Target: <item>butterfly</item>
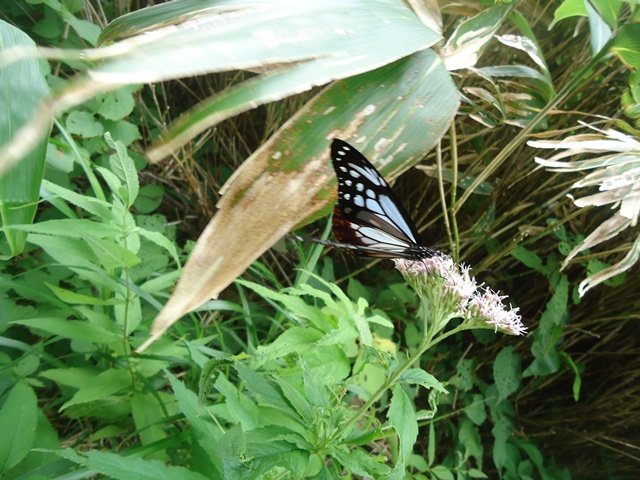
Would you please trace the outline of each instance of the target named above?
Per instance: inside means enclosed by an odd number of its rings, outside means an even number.
[[[346,142],[336,138],[331,144],[331,158],[338,180],[338,201],[334,209],[332,228],[337,242],[325,241],[300,237],[298,239],[346,249],[359,255],[381,258],[402,258],[416,260],[427,258],[437,255],[438,251],[420,245],[417,229],[385,180],[370,162],[355,148]]]

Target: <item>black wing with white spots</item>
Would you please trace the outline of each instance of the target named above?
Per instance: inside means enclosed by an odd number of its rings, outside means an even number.
[[[333,231],[338,242],[336,246],[348,249],[360,254],[374,257],[419,259],[434,256],[436,251],[418,244],[419,239],[416,227],[395,196],[386,181],[366,158],[356,149],[340,139],[334,139],[331,146],[331,157],[338,179],[338,202],[335,206],[333,220]]]

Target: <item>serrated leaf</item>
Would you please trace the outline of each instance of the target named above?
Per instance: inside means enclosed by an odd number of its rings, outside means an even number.
[[[72,291],[67,290],[45,282],[45,283],[59,299],[68,304],[95,305],[118,305],[123,303],[123,301],[114,298],[106,300],[92,296],[85,295]]]
[[[94,450],[86,452],[82,455],[70,449],[55,452],[61,457],[97,471],[110,477],[120,480],[130,480],[134,478],[138,480],[209,480],[205,476],[184,467],[165,465],[162,461],[151,460]]]
[[[59,409],[64,410],[74,405],[91,402],[103,399],[123,390],[131,388],[131,376],[127,371],[119,369],[107,369],[96,376],[86,381],[79,389],[73,397]]]
[[[55,184],[44,179],[42,185],[43,189],[42,196],[45,200],[48,196],[60,197],[73,205],[78,207],[104,220],[117,220],[111,211],[111,206],[108,202],[92,197],[83,195]]]
[[[88,245],[97,257],[104,268],[108,270],[115,268],[130,268],[138,264],[141,260],[138,256],[126,248],[122,247],[110,239],[101,239],[87,236],[85,239]]]
[[[51,220],[41,221],[35,224],[29,225],[14,225],[6,228],[14,229],[33,233],[49,235],[55,235],[74,238],[84,238],[88,235],[100,238],[113,238],[123,233],[116,226],[97,222],[87,219],[60,219],[58,220]]]
[[[119,338],[116,334],[96,325],[83,321],[73,320],[69,320],[53,317],[44,317],[21,320],[17,320],[11,323],[19,324],[31,329],[43,331],[66,338],[100,344],[106,344]]]
[[[116,150],[115,154],[109,157],[111,169],[124,183],[125,188],[121,193],[127,209],[132,206],[139,192],[139,181],[138,174],[132,159],[129,156],[125,146],[121,141],[114,141],[108,132],[105,136],[105,140],[112,149]]]
[[[88,382],[93,380],[100,372],[97,368],[92,367],[90,368],[59,368],[46,370],[40,373],[40,376],[50,379],[59,384],[76,388],[80,388]]]

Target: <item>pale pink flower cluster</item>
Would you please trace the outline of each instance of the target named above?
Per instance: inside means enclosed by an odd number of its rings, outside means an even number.
[[[501,296],[490,289],[477,284],[476,280],[469,274],[470,266],[458,265],[449,257],[443,254],[419,260],[395,259],[396,267],[418,293],[427,297],[435,307],[444,309],[446,318],[462,317],[468,322],[485,328],[490,325],[496,330],[515,335],[520,335],[527,333],[516,308],[506,308],[502,301],[507,296]]]

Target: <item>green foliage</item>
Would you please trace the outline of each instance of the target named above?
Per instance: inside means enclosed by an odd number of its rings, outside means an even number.
[[[513,285],[524,284],[544,292],[530,301],[525,320],[532,332],[528,339],[496,348],[492,330],[463,335],[455,324],[444,329],[446,342],[417,355],[427,330],[412,316],[424,314],[411,288],[378,266],[370,267],[365,278],[336,281],[336,271],[344,268],[316,250],[287,290],[281,287],[281,270],[261,258],[233,290],[174,327],[174,338],[163,338],[143,356],[131,353],[147,336],[149,325],[170,294],[185,253],[176,242],[176,228],[158,211],[165,197],[165,187],[148,183],[147,161],[137,152],[147,124],[163,125],[142,103],[139,86],[124,86],[101,94],[61,114],[37,169],[19,163],[20,179],[29,181],[30,196],[20,199],[32,212],[19,221],[5,219],[12,207],[3,202],[3,235],[24,240],[6,243],[1,253],[13,255],[0,263],[0,363],[0,475],[4,478],[106,477],[123,479],[284,478],[571,478],[523,419],[528,394],[565,373],[570,379],[561,386],[579,406],[590,390],[583,385],[588,368],[584,355],[577,356],[566,341],[576,312],[585,301],[560,262],[586,240],[559,220],[547,220],[556,212],[544,197],[544,213],[531,214],[520,194],[521,179],[505,186],[493,175],[530,131],[548,128],[546,114],[564,98],[572,109],[586,97],[579,86],[596,68],[599,58],[575,74],[567,89],[560,88],[556,66],[574,72],[566,58],[552,63],[521,10],[509,9],[515,2],[500,2],[498,7],[457,22],[458,39],[486,29],[480,51],[488,51],[501,22],[511,22],[518,35],[497,35],[499,43],[522,59],[508,65],[491,64],[475,69],[474,86],[464,85],[467,118],[489,127],[512,125],[522,129],[496,157],[488,135],[464,124],[479,161],[474,164],[451,162],[424,171],[452,186],[451,213],[477,214],[467,232],[451,223],[452,252],[481,253],[483,270]],[[251,106],[287,96],[301,86],[328,79],[323,62],[334,62],[335,56],[322,55],[291,68],[301,75],[283,80],[285,71],[257,77],[204,102],[172,130],[209,128],[210,112],[221,114],[216,122]],[[633,2],[567,1],[555,11],[555,29],[560,29],[575,16],[587,17],[593,56],[612,52],[625,66],[638,67],[637,12]],[[95,45],[100,31],[83,16],[82,1],[31,2],[4,10],[42,44],[75,48]],[[638,120],[638,77],[630,73],[622,101],[627,117]],[[50,85],[60,91],[75,87],[62,78],[87,66],[77,58],[54,74],[45,72]],[[607,270],[613,262],[587,255],[579,264],[591,276]],[[13,94],[12,112],[30,113],[39,97]],[[425,34],[424,45],[436,38],[412,15],[399,22]],[[602,284],[608,288],[629,285],[629,277],[618,274]],[[385,40],[360,16],[356,24],[381,43]],[[331,79],[350,74],[340,62],[332,63]],[[106,30],[113,36],[124,35],[127,18]],[[357,71],[376,62],[367,55],[349,67]],[[193,66],[178,62],[162,66],[182,74]],[[157,10],[174,19],[176,6],[188,8],[190,1]],[[176,35],[196,44],[202,40],[178,28]],[[521,270],[517,281],[505,278],[515,262]],[[9,185],[22,194],[28,191],[5,177],[4,195]],[[514,225],[522,230],[508,240],[502,234]],[[400,40],[389,46],[393,52],[409,50]],[[366,41],[355,48],[356,54],[371,51]],[[302,55],[294,46],[286,45],[292,59]],[[513,160],[514,171],[527,167],[519,158]],[[374,58],[394,57],[381,48]],[[255,64],[262,60],[256,51],[249,51]],[[457,186],[465,192],[461,200],[454,196]],[[46,159],[44,182],[37,178]],[[240,19],[232,27],[246,33]],[[135,23],[144,29],[143,18],[134,16]],[[403,108],[417,108],[405,98]],[[145,62],[158,60],[145,52]],[[30,224],[38,206],[37,223]]]

